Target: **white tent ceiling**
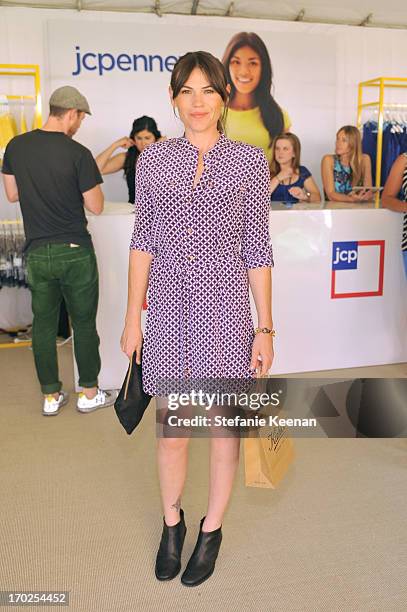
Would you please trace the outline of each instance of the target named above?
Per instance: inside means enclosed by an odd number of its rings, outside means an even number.
[[[189,14],[255,18],[325,23],[335,23],[369,27],[388,27],[407,28],[407,0],[361,0],[357,2],[353,0],[289,0],[285,1],[263,0],[149,0],[26,0],[21,2],[17,0],[0,0],[0,7],[17,7],[71,9],[81,11],[108,11],[156,13],[160,15],[169,14]]]

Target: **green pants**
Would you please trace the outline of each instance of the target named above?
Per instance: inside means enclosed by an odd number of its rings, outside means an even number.
[[[27,258],[28,281],[32,296],[33,325],[32,332],[32,345],[37,373],[43,394],[59,392],[63,384],[59,381],[56,342],[60,304],[63,296],[69,313],[74,334],[74,350],[79,373],[79,385],[83,387],[93,387],[97,385],[97,378],[100,370],[99,339],[96,328],[96,317],[98,302],[98,272],[96,258],[93,248],[54,243],[49,243],[38,247],[29,252]]]

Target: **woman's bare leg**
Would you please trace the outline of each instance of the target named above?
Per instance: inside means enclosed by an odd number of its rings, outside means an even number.
[[[232,437],[226,438],[214,437],[211,439],[210,460],[210,476],[208,508],[205,520],[202,527],[202,531],[212,531],[218,529],[221,525],[223,520],[223,516],[230,498],[239,461],[240,441],[240,437]]]
[[[170,427],[164,424],[162,431],[163,437],[157,438],[157,463],[165,523],[170,527],[176,525],[180,520],[181,498],[185,483],[187,473],[188,457],[188,449],[189,437],[165,437],[165,433],[170,433],[175,436],[178,434],[176,428],[172,433]],[[168,410],[168,406],[164,398],[157,398],[157,407],[160,412],[160,422],[164,423],[166,414],[172,414]],[[185,431],[179,431],[180,435],[185,434]]]
[[[188,438],[160,438],[157,442],[157,461],[162,501],[165,521],[168,526],[172,526],[178,523],[180,519],[181,498],[186,478],[188,458]]]

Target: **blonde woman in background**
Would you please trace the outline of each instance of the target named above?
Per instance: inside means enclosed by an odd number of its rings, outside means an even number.
[[[270,186],[271,200],[294,203],[302,202],[321,202],[321,196],[318,188],[309,170],[304,166],[300,165],[301,147],[300,141],[295,134],[287,132],[277,137],[272,145],[270,170],[271,178]]]
[[[373,195],[370,189],[372,185],[371,160],[368,155],[362,153],[362,144],[359,130],[354,126],[347,125],[339,129],[336,136],[335,155],[330,154],[323,156],[321,168],[322,179],[326,200],[353,203],[372,199]],[[352,192],[353,187],[362,186],[367,188],[356,192]]]

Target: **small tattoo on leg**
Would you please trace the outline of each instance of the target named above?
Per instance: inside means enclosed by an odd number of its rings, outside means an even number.
[[[179,497],[175,503],[171,505],[171,508],[176,510],[179,511],[181,506],[181,498]]]

